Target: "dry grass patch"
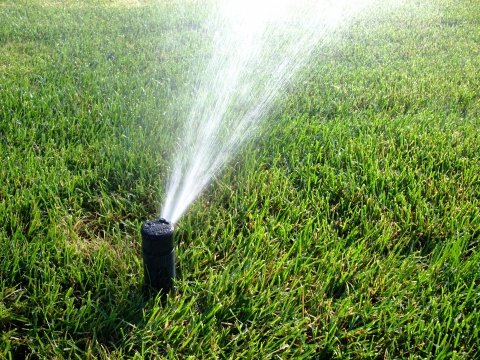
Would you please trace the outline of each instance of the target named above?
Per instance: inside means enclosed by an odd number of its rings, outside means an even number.
[[[26,43],[14,42],[8,42],[0,45],[0,74],[8,73],[12,72],[17,73],[25,73],[32,71],[31,61],[32,63],[32,56],[31,54],[34,50],[34,46],[30,44]]]

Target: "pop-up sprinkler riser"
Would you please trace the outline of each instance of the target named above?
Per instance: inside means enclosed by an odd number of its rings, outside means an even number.
[[[175,252],[173,236],[174,226],[163,218],[151,220],[144,223],[141,228],[142,242],[142,250],[144,265],[144,288],[147,290],[152,290],[165,294],[171,290],[173,286],[173,281],[176,276],[175,263]]]

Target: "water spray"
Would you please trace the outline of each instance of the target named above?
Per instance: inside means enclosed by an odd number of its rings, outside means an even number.
[[[142,243],[142,250],[144,265],[144,289],[147,291],[153,291],[160,292],[164,295],[170,291],[173,287],[173,281],[176,276],[175,261],[175,251],[173,237],[174,226],[162,217],[158,219],[148,221],[143,224],[141,229]]]
[[[212,30],[211,57],[203,70],[199,72],[195,84],[195,95],[189,111],[185,114],[183,131],[180,135],[176,152],[172,160],[171,174],[167,184],[161,216],[176,224],[190,205],[213,180],[231,159],[236,156],[247,141],[260,133],[262,119],[274,108],[279,96],[287,86],[300,79],[309,61],[320,47],[328,44],[335,38],[335,34],[349,24],[359,14],[380,0],[226,0],[218,1],[207,29]]]

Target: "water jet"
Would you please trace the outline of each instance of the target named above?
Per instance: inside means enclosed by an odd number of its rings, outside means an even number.
[[[211,42],[211,55],[204,67],[194,71],[197,76],[194,82],[190,110],[185,113],[176,151],[171,160],[171,173],[167,183],[161,216],[176,224],[193,202],[232,159],[236,157],[247,142],[268,129],[260,124],[275,107],[283,90],[298,81],[304,74],[308,64],[320,47],[330,44],[341,30],[366,8],[380,2],[376,0],[261,0],[226,0],[216,2],[205,28]]]
[[[144,289],[147,291],[154,291],[163,293],[164,295],[170,291],[173,287],[173,281],[176,276],[175,261],[175,252],[173,234],[174,228],[172,224],[163,218],[147,221],[141,226],[142,246],[142,252],[144,264]]]

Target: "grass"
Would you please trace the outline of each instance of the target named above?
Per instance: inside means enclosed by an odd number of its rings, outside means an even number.
[[[471,359],[479,356],[480,260],[480,75],[480,5],[477,1],[436,1],[421,5],[413,1],[373,18],[359,20],[334,43],[320,50],[303,80],[284,94],[265,135],[252,143],[192,207],[177,227],[179,277],[174,292],[164,305],[159,298],[144,299],[140,291],[143,277],[139,232],[141,222],[156,215],[167,175],[167,160],[175,141],[176,114],[189,108],[186,102],[171,106],[192,77],[192,64],[197,56],[208,56],[199,26],[206,9],[196,2],[86,1],[0,1],[0,358],[264,358],[402,358]]]

